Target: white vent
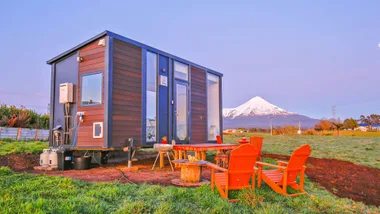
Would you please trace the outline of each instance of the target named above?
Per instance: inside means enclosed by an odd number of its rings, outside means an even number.
[[[93,138],[103,138],[103,122],[94,122],[93,125]]]

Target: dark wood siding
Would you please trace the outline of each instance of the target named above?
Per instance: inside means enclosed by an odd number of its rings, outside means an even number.
[[[141,145],[142,141],[142,52],[141,48],[132,45],[115,39],[113,49],[113,62],[112,107],[112,146],[117,147],[124,146],[127,139],[133,137],[135,145]]]
[[[206,73],[205,71],[195,67],[191,67],[191,144],[200,143],[207,143],[207,84]]]
[[[77,147],[103,147],[104,143],[104,138],[97,139],[93,138],[93,122],[104,122],[104,81],[105,59],[105,47],[101,46],[98,46],[98,40],[94,42],[79,50],[79,56],[83,57],[83,61],[79,63],[78,88],[78,101],[77,99],[78,107],[78,111],[85,112],[84,121],[80,126],[77,137]],[[101,72],[103,77],[102,80],[102,104],[97,106],[81,106],[81,76],[86,74],[100,72]],[[105,127],[102,128],[105,129]]]

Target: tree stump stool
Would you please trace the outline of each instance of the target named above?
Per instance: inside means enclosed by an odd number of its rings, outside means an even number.
[[[190,187],[195,187],[200,186],[204,184],[209,184],[209,181],[206,180],[201,178],[201,167],[206,165],[208,163],[207,161],[189,162],[189,161],[185,159],[186,160],[174,160],[173,163],[180,165],[181,169],[181,174],[180,179],[173,179],[172,182],[174,185]]]

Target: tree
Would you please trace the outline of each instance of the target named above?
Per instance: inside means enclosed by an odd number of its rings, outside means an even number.
[[[340,129],[345,125],[343,123],[336,121],[338,122],[332,122],[333,126],[337,129],[337,135],[340,136]]]
[[[380,124],[380,115],[374,114],[372,114],[368,116],[361,115],[359,121],[363,124],[367,124],[370,130],[372,130],[372,126],[375,124]]]
[[[358,127],[358,123],[357,120],[356,120],[352,118],[349,118],[345,119],[343,123],[343,127],[346,129],[352,129],[352,130]]]
[[[330,121],[325,119],[322,119],[316,124],[314,129],[318,131],[322,131],[329,130],[331,129],[332,125]]]

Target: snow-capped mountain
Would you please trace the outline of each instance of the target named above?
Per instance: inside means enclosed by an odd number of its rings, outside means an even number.
[[[225,117],[229,117],[234,118],[242,116],[254,116],[275,115],[294,115],[295,113],[290,112],[276,106],[270,103],[262,98],[258,96],[256,96],[245,103],[235,108],[227,108],[223,109],[223,116]]]
[[[302,128],[308,128],[314,126],[318,120],[309,117],[285,110],[277,106],[272,104],[260,97],[256,96],[245,103],[235,108],[227,108],[223,109],[224,124],[224,128],[236,128],[240,127],[251,128],[268,128],[271,120],[273,126],[277,126],[292,125],[297,126],[300,121]]]

